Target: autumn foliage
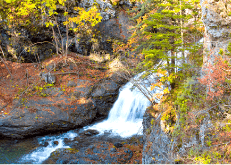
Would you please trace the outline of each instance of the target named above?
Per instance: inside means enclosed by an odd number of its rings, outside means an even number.
[[[223,94],[227,92],[230,93],[230,83],[231,71],[231,67],[228,62],[228,58],[223,56],[216,56],[214,62],[214,64],[210,63],[208,63],[206,67],[201,70],[206,74],[201,78],[199,80],[202,84],[207,86],[207,99],[210,100],[214,99],[214,97],[219,97],[223,95]]]

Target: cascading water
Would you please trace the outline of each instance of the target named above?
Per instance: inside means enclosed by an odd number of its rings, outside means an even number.
[[[123,87],[120,90],[119,96],[117,100],[110,111],[108,118],[102,122],[83,128],[86,129],[94,129],[98,130],[102,134],[109,131],[110,132],[115,135],[118,135],[122,137],[127,137],[131,136],[135,134],[142,134],[142,125],[143,115],[147,107],[151,104],[149,100],[138,89],[133,87],[133,83],[130,81]],[[142,84],[143,88],[145,85],[146,89],[146,90],[150,90],[150,86],[152,82],[153,84],[155,80],[155,74],[151,74],[148,78],[142,80]],[[145,72],[142,72],[133,79],[132,81],[138,81],[140,78]],[[152,93],[155,92],[161,92],[161,89],[157,87],[158,88],[154,89]],[[154,100],[157,102],[160,100]]]
[[[68,132],[57,136],[46,136],[38,139],[39,143],[43,146],[37,148],[36,150],[29,154],[22,157],[20,161],[18,161],[18,163],[23,164],[27,163],[34,164],[40,164],[49,157],[52,152],[59,148],[69,148],[69,146],[66,146],[64,143],[64,138],[69,137],[67,138],[72,139],[77,136],[77,133],[75,133],[71,131]],[[56,141],[56,145],[55,143]],[[47,146],[44,146],[45,145]]]
[[[117,100],[114,104],[112,109],[110,111],[108,118],[102,122],[89,126],[84,127],[83,130],[92,129],[96,129],[102,134],[110,132],[110,136],[117,135],[124,137],[129,137],[136,134],[142,134],[142,121],[143,115],[146,109],[151,103],[138,89],[133,87],[132,80],[137,82],[142,81],[142,86],[146,90],[150,89],[150,85],[155,82],[157,78],[156,74],[153,74],[144,79],[141,80],[141,76],[146,72],[142,72],[120,89],[119,96]],[[70,148],[64,142],[64,137],[69,139],[78,136],[77,134],[72,131],[66,133],[59,136],[46,136],[42,138],[38,138],[39,143],[44,144],[44,142],[49,143],[47,146],[39,147],[31,153],[22,157],[19,163],[31,163],[40,164],[49,157],[52,152],[59,148]],[[159,92],[160,93],[164,90],[157,87],[153,91],[153,93]],[[54,145],[54,141],[57,141],[58,145]],[[157,98],[155,101],[158,102]]]

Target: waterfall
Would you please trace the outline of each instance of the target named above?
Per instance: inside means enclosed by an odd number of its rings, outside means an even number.
[[[99,135],[110,132],[109,136],[116,136],[118,135],[122,137],[129,137],[136,134],[142,134],[142,127],[143,115],[146,109],[151,103],[137,88],[133,86],[133,82],[142,83],[141,88],[143,87],[146,91],[150,89],[150,85],[155,82],[158,76],[155,74],[150,75],[144,79],[141,79],[141,76],[146,72],[142,72],[136,76],[129,82],[123,86],[120,90],[118,98],[110,111],[109,115],[107,119],[99,123],[84,127],[83,130],[92,129],[97,129],[100,133]],[[79,134],[72,132],[74,131],[70,131],[62,135],[56,136],[46,136],[38,139],[41,146],[29,154],[22,157],[18,163],[22,164],[29,163],[41,164],[45,160],[49,157],[52,152],[59,148],[70,148],[64,142],[64,138],[72,139]],[[155,92],[162,93],[163,89],[156,87],[151,93],[157,93]],[[155,99],[156,102],[159,102],[159,99]],[[57,144],[54,145],[55,140]],[[46,143],[46,146],[43,145]]]
[[[142,126],[143,116],[146,109],[151,104],[149,100],[145,97],[143,93],[141,93],[138,89],[133,87],[133,82],[135,81],[139,83],[143,83],[141,87],[145,88],[145,91],[148,92],[148,91],[153,94],[157,92],[161,93],[162,89],[157,87],[152,91],[150,91],[150,85],[155,82],[157,77],[155,73],[151,75],[144,79],[141,79],[141,76],[146,72],[142,72],[136,76],[133,79],[120,89],[119,95],[111,110],[107,119],[101,122],[84,128],[85,129],[95,129],[99,131],[101,135],[102,134],[109,131],[112,135],[118,135],[122,137],[128,137],[137,134],[142,134]],[[157,99],[154,101],[158,102],[161,101]]]

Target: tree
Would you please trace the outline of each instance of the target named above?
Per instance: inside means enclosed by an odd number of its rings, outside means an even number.
[[[195,44],[196,39],[191,37],[191,35],[202,37],[200,23],[198,26],[199,14],[199,1],[173,0],[145,0],[140,4],[141,5],[128,12],[133,16],[132,20],[136,21],[136,25],[133,29],[134,31],[132,36],[126,46],[133,49],[131,50],[137,54],[142,53],[145,58],[140,64],[139,70],[140,69],[148,71],[146,75],[156,72],[163,76],[159,79],[164,83],[170,82],[173,90],[176,80],[182,79],[191,68],[201,66],[202,57],[195,52],[200,48],[200,44]],[[159,81],[158,84],[153,84],[153,88],[160,83]],[[167,89],[164,93],[168,93]],[[188,65],[189,60],[191,65]],[[200,60],[196,59],[199,57]],[[190,21],[194,23],[189,23]]]
[[[63,55],[67,55],[68,47],[70,43],[68,35],[70,31],[74,32],[76,36],[80,32],[85,32],[90,35],[92,27],[101,21],[102,17],[100,15],[96,6],[90,7],[87,12],[84,8],[77,7],[74,9],[78,12],[77,16],[71,16],[68,12],[70,5],[69,1],[63,0],[18,0],[20,1],[14,0],[1,0],[0,3],[1,7],[0,8],[0,13],[2,20],[5,20],[5,24],[10,28],[14,29],[17,27],[25,26],[27,27],[32,26],[35,32],[37,29],[36,25],[40,25],[43,26],[44,24],[52,30],[54,43],[56,48],[56,52],[57,54],[61,53]],[[65,19],[61,26],[57,20],[57,17],[62,15]],[[59,28],[64,26],[66,33],[65,39]],[[57,12],[57,6],[61,6],[63,10],[61,14]]]
[[[219,56],[215,56],[213,63],[209,63],[203,68],[204,76],[200,78],[199,77],[199,81],[204,85],[207,86],[207,99],[210,100],[214,100],[219,103],[219,99],[221,99],[225,93],[230,95],[231,83],[231,66],[230,62],[231,48],[231,44],[230,42],[227,49],[228,51],[228,53],[226,53],[222,50],[220,50]],[[213,60],[209,60],[207,61],[211,61]]]
[[[156,1],[158,8],[157,12],[150,15],[151,19],[143,20],[147,25],[153,28],[158,30],[156,32],[148,31],[144,31],[144,35],[145,34],[150,37],[150,39],[147,44],[148,46],[142,51],[145,55],[145,61],[144,59],[145,64],[148,68],[152,68],[155,64],[161,60],[163,63],[159,65],[157,69],[160,68],[165,69],[170,73],[177,73],[176,68],[182,68],[186,64],[186,60],[185,53],[186,48],[194,43],[188,43],[183,40],[187,37],[186,30],[187,32],[188,28],[184,26],[192,16],[188,14],[187,15],[185,11],[193,9],[191,1],[177,0],[168,0],[166,1],[161,1],[161,3]],[[181,61],[180,63],[177,61]]]

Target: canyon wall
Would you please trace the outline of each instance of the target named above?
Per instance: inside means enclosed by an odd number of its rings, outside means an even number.
[[[230,17],[231,9],[231,3],[227,0],[201,0],[202,18],[205,27],[204,40],[204,56],[203,63],[204,67],[206,66],[208,62],[209,62],[213,63],[214,59],[214,57],[218,55],[220,51],[220,49],[227,50],[228,43],[231,41],[230,32],[231,34],[231,15]]]

